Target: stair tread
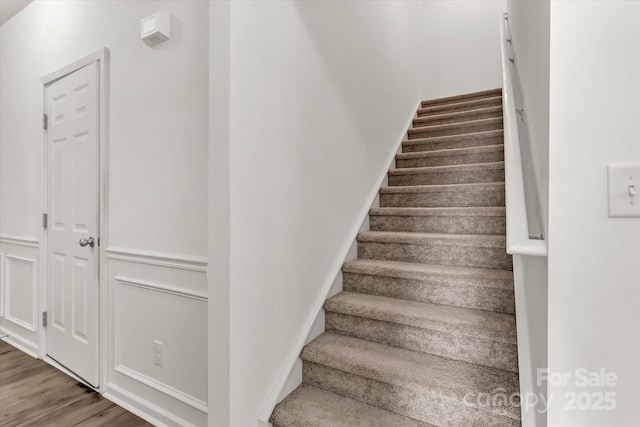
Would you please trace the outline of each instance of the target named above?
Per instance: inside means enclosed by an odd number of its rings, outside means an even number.
[[[408,140],[403,140],[402,145],[421,145],[436,142],[458,141],[465,140],[473,140],[478,139],[495,137],[504,135],[504,129],[500,129],[498,130],[493,130],[473,132],[455,135],[437,136],[422,138],[416,138]]]
[[[496,144],[494,145],[489,145],[474,147],[470,147],[449,149],[425,151],[403,153],[399,153],[395,156],[397,160],[402,160],[422,158],[454,156],[459,155],[466,155],[490,152],[499,152],[504,151],[504,144]]]
[[[427,131],[435,131],[469,127],[472,126],[478,126],[492,124],[498,124],[503,122],[503,117],[498,117],[496,118],[490,118],[471,120],[455,123],[442,124],[419,126],[415,126],[409,129],[409,133],[423,133]]]
[[[414,185],[392,186],[381,187],[380,192],[382,194],[399,193],[417,193],[440,192],[461,190],[472,191],[497,191],[504,191],[505,187],[504,182],[494,182],[490,183],[477,183],[455,184],[422,185]]]
[[[445,119],[451,119],[461,117],[471,116],[484,114],[489,113],[495,113],[502,112],[502,106],[491,106],[489,107],[482,107],[470,110],[450,112],[451,113],[437,113],[415,118],[413,122],[425,122],[434,121]]]
[[[502,96],[502,88],[496,88],[494,89],[484,90],[480,91],[450,96],[429,99],[421,101],[421,106],[430,105],[440,105],[465,99],[474,99],[479,98],[483,99],[487,97],[493,97],[497,95]]]
[[[362,427],[435,427],[430,424],[418,421],[384,409],[380,408],[306,384],[303,384],[279,404],[272,417],[271,422],[278,427],[316,427],[339,426]]]
[[[423,245],[430,245],[434,244],[448,246],[469,246],[491,248],[506,248],[506,236],[502,235],[451,234],[411,232],[381,231],[368,231],[357,234],[357,242],[372,242],[393,243]]]
[[[474,217],[503,217],[507,214],[505,207],[383,207],[379,208],[372,208],[368,215],[379,216],[443,216],[447,217],[451,216]]]
[[[499,313],[468,308],[399,299],[368,294],[348,292],[342,292],[326,301],[324,307],[326,311],[366,318],[425,329],[429,329],[453,334],[485,339],[514,345],[517,343],[516,336],[515,317],[509,314]]]
[[[441,393],[462,401],[467,393],[493,393],[501,387],[507,395],[518,392],[518,375],[515,373],[477,365],[363,340],[333,333],[324,333],[304,348],[301,355],[303,360],[319,364],[395,386],[420,392],[426,389],[436,389]],[[518,420],[520,416],[520,407],[500,407],[478,408],[485,411]]]
[[[466,100],[462,100],[458,102],[455,102],[422,106],[418,110],[418,114],[427,113],[433,111],[442,111],[443,108],[451,109],[452,108],[458,108],[471,107],[485,104],[488,102],[502,100],[502,94],[497,96],[490,96],[481,98]]]
[[[454,165],[436,166],[415,167],[397,168],[393,168],[389,170],[389,175],[409,175],[435,173],[449,173],[473,171],[504,169],[505,162],[504,161],[492,162],[478,163]]]
[[[513,273],[507,270],[503,270],[456,266],[450,266],[431,264],[424,264],[387,260],[364,259],[360,258],[348,262],[344,264],[342,271],[348,273],[384,276],[405,279],[425,280],[427,278],[435,278],[439,277],[448,278],[453,277],[464,282],[465,285],[488,287],[494,288],[513,289]]]

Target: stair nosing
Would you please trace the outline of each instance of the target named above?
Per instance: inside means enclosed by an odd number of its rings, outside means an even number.
[[[426,132],[446,130],[459,128],[463,128],[473,126],[479,126],[493,124],[503,124],[503,117],[499,117],[497,118],[487,118],[454,123],[433,125],[427,126],[413,127],[409,129],[408,133],[422,133]]]
[[[418,301],[400,299],[384,296],[344,291],[326,300],[323,306],[325,311],[349,316],[360,317],[377,321],[412,327],[419,329],[432,330],[459,336],[470,337],[492,341],[510,345],[517,345],[515,315],[452,305],[447,305]],[[509,323],[496,330],[490,332],[488,323],[482,324],[478,327],[473,327],[484,320],[493,319],[496,323]],[[389,304],[387,308],[372,305],[377,302]],[[410,309],[419,309],[423,316],[416,315]],[[350,310],[351,307],[360,305],[361,310]],[[352,301],[360,297],[364,302]],[[461,319],[460,324],[453,321],[457,318]],[[396,310],[400,307],[404,308],[404,311]]]
[[[399,194],[406,193],[413,194],[418,193],[441,192],[456,191],[458,190],[469,191],[473,190],[478,191],[504,191],[505,187],[505,182],[487,182],[485,183],[474,183],[452,184],[437,184],[415,185],[389,186],[381,187],[379,191],[380,194]]]
[[[426,422],[413,419],[404,415],[348,397],[320,387],[305,383],[304,382],[279,403],[274,410],[274,414],[279,410],[283,410],[281,403],[285,405],[284,410],[292,412],[295,414],[299,413],[294,406],[292,410],[286,407],[289,401],[290,396],[300,398],[302,395],[302,400],[305,404],[304,407],[308,408],[306,399],[309,394],[311,399],[317,399],[310,403],[322,402],[321,407],[326,408],[325,404],[329,402],[330,408],[333,403],[332,400],[339,400],[343,405],[346,403],[352,411],[353,408],[362,409],[366,409],[365,413],[369,416],[373,410],[373,416],[376,417],[383,413],[386,422],[391,421],[397,422],[403,421],[402,425],[409,425],[412,427],[437,427]],[[297,421],[305,420],[304,416],[303,418],[296,418]],[[341,415],[331,411],[331,415]],[[301,412],[306,415],[306,411],[302,410]],[[361,416],[361,411],[358,411],[358,415]],[[273,420],[273,413],[270,419]]]
[[[453,101],[462,100],[469,100],[489,98],[496,96],[495,94],[499,93],[502,97],[503,89],[501,88],[495,88],[491,89],[455,95],[443,97],[421,100],[420,104],[421,106],[425,105],[447,105]]]
[[[387,174],[396,176],[443,173],[469,172],[473,171],[496,170],[504,170],[504,161],[498,161],[496,162],[489,162],[451,165],[415,167],[397,168],[391,168]]]
[[[454,135],[435,136],[431,137],[422,138],[406,139],[402,141],[403,146],[414,145],[421,145],[438,142],[444,142],[464,140],[485,139],[495,137],[504,136],[504,129],[499,129],[497,130],[490,130],[473,132]]]
[[[506,215],[506,207],[489,207],[485,206],[479,207],[470,207],[385,207],[371,208],[369,212],[369,216],[386,216],[421,217],[475,217],[482,218],[499,217],[504,218]]]
[[[476,99],[472,99],[464,101],[459,102],[455,102],[444,104],[437,104],[424,107],[421,105],[418,109],[418,114],[426,112],[430,110],[442,110],[442,107],[453,107],[453,108],[457,107],[464,106],[475,103],[479,103],[481,101],[495,101],[498,99],[502,100],[503,96],[499,94],[498,96],[488,97]]]
[[[503,107],[501,106],[494,106],[482,107],[470,110],[456,111],[448,113],[428,115],[418,117],[414,118],[413,122],[426,122],[430,120],[439,120],[460,117],[478,115],[485,113],[491,113],[495,112],[502,111]]]
[[[454,148],[448,149],[424,151],[399,153],[395,156],[396,160],[405,160],[425,158],[438,157],[461,156],[485,153],[502,152],[504,151],[504,144],[494,144],[492,145],[487,145],[472,147]]]
[[[447,277],[466,282],[461,286],[469,286],[496,289],[513,290],[513,272],[509,270],[459,266],[448,266],[437,264],[424,264],[401,261],[359,258],[345,263],[342,268],[342,272],[346,273],[371,276],[377,276],[422,281],[426,281],[430,278],[442,278]],[[462,285],[446,283],[447,286],[460,286]],[[491,281],[491,283],[481,284],[480,281]],[[500,283],[505,286],[496,285]]]
[[[489,234],[485,235],[475,234],[456,234],[412,232],[384,231],[366,231],[358,234],[356,238],[357,242],[372,242],[398,244],[404,244],[426,246],[435,244],[442,246],[479,247],[493,249],[506,249],[506,235],[501,235]]]

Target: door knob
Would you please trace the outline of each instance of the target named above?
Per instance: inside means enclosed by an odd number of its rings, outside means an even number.
[[[95,239],[92,237],[88,237],[90,238],[81,238],[79,241],[80,246],[84,247],[88,245],[91,247],[94,247],[95,243]]]

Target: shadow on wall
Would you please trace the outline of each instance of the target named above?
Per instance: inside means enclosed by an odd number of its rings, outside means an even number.
[[[384,113],[390,101],[418,96],[419,81],[433,78],[429,70],[424,70],[419,80],[412,76],[419,64],[417,52],[412,52],[411,31],[400,25],[390,25],[382,20],[393,19],[410,25],[412,12],[418,6],[405,2],[312,2],[295,2],[296,9],[305,26],[308,35],[323,62],[325,69],[335,85],[337,94],[341,96],[345,109],[351,116],[350,122],[357,126],[363,141],[385,129],[388,118]],[[354,24],[359,28],[354,31]]]
[[[343,116],[333,116],[325,122],[322,117],[315,117],[305,125],[324,133],[323,127],[328,127],[326,135],[336,135],[335,129],[341,129],[345,139],[343,152],[329,151],[324,144],[319,145],[314,157],[322,162],[315,165],[320,169],[332,164],[344,170],[350,176],[340,182],[334,182],[329,178],[318,185],[331,185],[345,201],[355,198],[361,205],[369,194],[361,189],[372,186],[371,171],[381,169],[389,151],[395,143],[417,98],[429,77],[426,69],[419,78],[415,70],[420,66],[413,53],[409,30],[401,26],[382,21],[390,19],[408,23],[415,5],[410,2],[293,2],[309,42],[316,52],[314,56],[323,68],[323,76],[329,80],[334,106],[329,106],[326,112],[339,110]],[[353,225],[356,218],[344,215],[337,229],[342,230]],[[330,211],[336,207],[317,199],[317,209]],[[308,156],[308,147],[300,147],[300,152],[293,154],[298,158]],[[307,187],[295,189],[301,193],[309,191]],[[344,159],[334,159],[343,154]]]

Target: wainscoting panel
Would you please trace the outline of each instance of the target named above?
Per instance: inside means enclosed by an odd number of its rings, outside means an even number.
[[[37,332],[36,308],[37,284],[37,277],[36,260],[32,258],[27,258],[14,255],[5,255],[5,278],[4,276],[6,304],[5,305],[5,319],[32,332]]]
[[[37,307],[37,303],[39,295],[38,241],[26,238],[0,236],[0,335],[8,335],[7,341],[35,357],[39,352],[38,337],[40,314]]]
[[[109,286],[109,326],[108,341],[109,345],[106,395],[122,404],[143,413],[160,424],[173,425],[206,425],[207,409],[207,296],[206,263],[190,258],[173,255],[161,255],[145,256],[144,252],[119,249],[113,251],[107,250]]]

